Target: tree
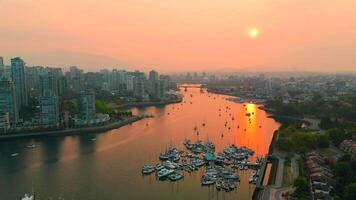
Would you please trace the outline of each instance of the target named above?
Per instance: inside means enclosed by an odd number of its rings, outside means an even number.
[[[347,200],[355,200],[356,198],[356,182],[355,182],[353,183],[352,183],[346,186],[344,195],[344,199]]]
[[[113,112],[113,110],[107,106],[107,105],[104,101],[98,100],[96,100],[95,105],[97,112],[107,114],[112,114]]]
[[[331,129],[327,131],[327,133],[333,142],[334,144],[338,146],[346,137],[346,133],[341,129],[337,128],[333,128],[335,129]]]
[[[323,135],[318,135],[317,138],[317,143],[319,148],[328,148],[329,146],[330,141],[330,137],[326,134],[321,134]]]
[[[335,167],[335,175],[337,176],[338,182],[337,180],[339,188],[341,188],[350,183],[353,181],[353,172],[351,166],[349,162],[340,161],[339,163],[338,161]]]
[[[294,181],[293,185],[296,189],[294,193],[298,198],[302,198],[308,196],[309,190],[309,184],[306,178],[302,176],[298,176],[300,177],[297,177]]]
[[[281,139],[280,137],[276,143],[276,147],[281,150],[289,152],[294,150],[294,144],[290,139],[290,138],[285,137],[281,137]]]

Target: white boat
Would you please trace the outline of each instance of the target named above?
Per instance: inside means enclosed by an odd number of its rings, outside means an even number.
[[[207,179],[202,180],[202,183],[200,184],[205,185],[211,185],[215,183],[215,181],[213,180]]]
[[[20,199],[23,200],[35,200],[35,196],[33,195],[26,194]]]
[[[164,166],[160,164],[157,164],[156,167],[156,171],[159,171],[164,168]]]
[[[169,174],[169,178],[171,181],[175,181],[179,180],[183,178],[183,175],[178,173],[174,173],[170,175]]]
[[[162,178],[167,176],[175,172],[174,171],[174,170],[165,169],[165,168],[157,172],[157,174],[158,178]]]
[[[176,167],[176,166],[173,162],[169,161],[165,161],[163,164],[163,166],[169,169],[175,169]]]
[[[35,148],[37,146],[33,143],[28,145],[27,144],[26,148]]]
[[[153,173],[155,171],[155,167],[148,165],[144,166],[143,166],[142,170],[142,174],[147,175]]]
[[[15,157],[19,155],[19,153],[14,153],[10,155],[13,157]]]

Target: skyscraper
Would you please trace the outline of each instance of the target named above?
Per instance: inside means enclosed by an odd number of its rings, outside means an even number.
[[[3,59],[0,55],[0,77],[4,75],[5,73],[5,67],[3,63]]]
[[[16,57],[11,59],[11,73],[12,81],[13,81],[15,85],[16,97],[16,104],[18,109],[21,109],[21,107],[26,106],[28,103],[27,92],[26,88],[25,71],[25,63],[20,57]]]
[[[159,76],[158,77],[158,72],[154,71],[156,70],[151,70],[149,73],[149,81],[154,81],[158,80]]]
[[[55,80],[52,73],[49,71],[43,71],[39,78],[40,92],[40,114],[41,124],[44,125],[57,125],[59,122],[59,108],[58,97],[55,92],[57,88],[56,87]]]
[[[56,95],[50,90],[44,90],[40,97],[40,113],[41,125],[57,125],[59,122],[59,116],[58,99]]]
[[[95,118],[95,111],[96,113],[95,106],[95,94],[93,91],[86,89],[88,90],[82,90],[79,95],[77,103],[78,105],[79,117],[84,120],[91,120],[91,119]]]
[[[15,86],[14,86],[13,82],[5,77],[0,77],[0,128],[8,128],[11,126],[15,126],[18,120],[18,112],[16,104]]]

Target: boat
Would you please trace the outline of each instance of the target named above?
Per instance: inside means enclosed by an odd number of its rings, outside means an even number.
[[[143,166],[142,170],[142,174],[147,175],[153,173],[155,171],[155,167],[148,165],[144,166]]]
[[[222,183],[219,179],[218,181],[216,181],[215,185],[217,190],[220,191],[222,187]]]
[[[14,153],[10,155],[13,157],[15,157],[19,155],[19,153]]]
[[[155,170],[158,171],[159,171],[165,167],[161,164],[157,164]]]
[[[168,169],[176,169],[177,167],[174,163],[168,160],[169,161],[165,161],[163,164],[164,167]]]
[[[161,154],[159,157],[160,160],[168,160],[169,158],[169,156],[165,154]]]
[[[210,179],[203,179],[201,183],[204,187],[205,186],[211,185],[215,183],[215,181]]]
[[[28,145],[27,144],[26,148],[35,148],[37,146],[33,143]]]
[[[169,169],[164,169],[166,168],[162,169],[161,170],[157,172],[157,177],[159,178],[163,178],[175,172],[173,171],[175,170]]]
[[[176,173],[176,172],[172,174],[167,177],[172,181],[176,181],[179,180],[183,178],[183,175],[179,173]]]
[[[23,200],[35,200],[35,195],[34,194],[30,195],[31,194],[26,194],[20,199]]]

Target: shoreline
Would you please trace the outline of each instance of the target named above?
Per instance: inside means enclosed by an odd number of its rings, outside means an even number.
[[[32,138],[37,137],[57,136],[61,136],[76,135],[87,133],[100,133],[118,128],[138,121],[148,117],[149,116],[133,116],[133,117],[119,121],[113,122],[105,125],[92,127],[75,128],[59,130],[47,131],[31,133],[19,133],[4,135],[0,135],[0,140],[7,139],[25,138],[32,137]]]
[[[100,126],[89,127],[77,128],[64,129],[60,130],[44,131],[29,133],[16,133],[5,135],[0,135],[0,140],[11,139],[26,138],[33,137],[31,138],[39,137],[58,136],[62,136],[77,135],[87,133],[100,133],[111,130],[119,128],[136,122],[145,118],[151,117],[153,116],[133,116],[133,117],[119,121],[114,122]],[[167,101],[155,102],[136,102],[124,104],[118,106],[113,108],[114,109],[124,108],[143,107],[163,105],[178,103],[182,102],[182,98]]]
[[[127,108],[138,107],[145,107],[152,106],[167,105],[171,104],[178,103],[182,102],[182,98],[178,98],[178,99],[169,100],[165,101],[153,102],[136,102],[126,103],[119,105],[113,106],[110,108],[115,109]]]

